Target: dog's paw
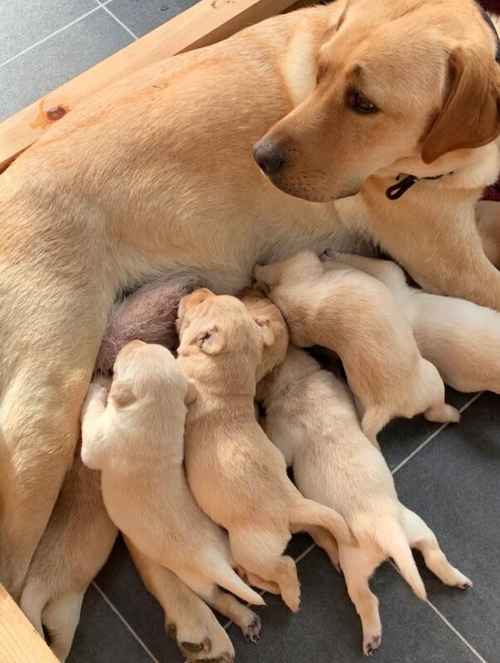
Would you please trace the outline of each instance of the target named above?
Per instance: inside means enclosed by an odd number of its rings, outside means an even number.
[[[253,643],[257,643],[260,639],[262,627],[261,619],[258,615],[254,615],[253,619],[249,625],[243,629],[243,633],[245,637],[249,642]]]
[[[363,646],[363,651],[366,656],[372,656],[376,650],[381,646],[382,638],[381,634],[375,634],[377,635],[372,635],[364,639]]]

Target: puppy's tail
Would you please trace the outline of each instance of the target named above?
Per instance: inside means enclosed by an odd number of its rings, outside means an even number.
[[[337,541],[344,544],[351,545],[355,544],[352,534],[343,517],[337,512],[330,508],[308,499],[303,498],[292,507],[289,520],[292,528],[297,531],[312,525],[322,527],[332,534]]]
[[[247,585],[229,565],[225,566],[221,569],[218,568],[214,569],[213,580],[221,587],[229,591],[248,603],[254,605],[258,605],[262,606],[266,605],[264,599],[256,592]]]
[[[401,574],[410,586],[419,599],[425,600],[427,596],[424,584],[417,567],[409,544],[403,529],[397,520],[392,518],[385,518],[377,522],[377,526],[374,532],[374,537],[376,542],[387,555],[393,558],[397,565]]]
[[[40,584],[28,581],[22,593],[20,601],[20,606],[22,610],[31,623],[36,629],[43,639],[44,635],[42,624],[42,615],[48,601],[48,598],[46,588]]]

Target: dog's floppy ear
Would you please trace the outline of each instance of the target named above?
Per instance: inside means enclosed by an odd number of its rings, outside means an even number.
[[[211,297],[216,296],[212,291],[206,288],[199,288],[190,294],[185,296],[180,300],[178,309],[177,320],[177,329],[179,329],[179,324],[187,311],[192,308],[200,304]]]
[[[275,336],[274,332],[272,328],[270,319],[261,316],[253,318],[255,322],[258,326],[262,335],[263,341],[265,346],[268,347],[272,346],[275,340]]]
[[[444,105],[424,139],[422,150],[422,158],[425,163],[430,163],[446,153],[459,149],[480,147],[494,140],[500,133],[499,98],[500,88],[500,67],[489,54],[477,52],[470,48],[459,46],[451,52],[449,59],[450,90]]]
[[[199,334],[196,340],[198,346],[205,354],[212,355],[220,354],[224,350],[226,343],[225,333],[218,328],[215,324]]]
[[[118,408],[122,408],[126,407],[130,405],[136,401],[136,397],[133,392],[130,386],[123,382],[115,381],[112,384],[111,389],[109,393],[109,397],[116,406]]]

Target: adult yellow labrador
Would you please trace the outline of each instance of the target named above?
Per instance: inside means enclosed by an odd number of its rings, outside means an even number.
[[[498,133],[498,79],[494,33],[472,0],[355,0],[314,8],[271,19],[217,45],[162,62],[86,102],[62,119],[0,177],[0,327],[1,331],[0,434],[0,580],[18,597],[32,555],[42,534],[74,450],[79,431],[79,415],[111,304],[118,291],[161,273],[195,272],[216,292],[232,292],[248,284],[255,263],[283,257],[305,246],[319,250],[334,243],[342,230],[333,202],[315,203],[359,190],[369,215],[354,216],[422,282],[436,290],[453,292],[500,308],[500,277],[483,255],[471,212],[482,187],[495,179],[499,162],[493,141]],[[398,174],[445,177],[418,182],[397,201],[384,199],[384,191]],[[256,142],[255,157],[277,186],[261,174],[251,155]]]

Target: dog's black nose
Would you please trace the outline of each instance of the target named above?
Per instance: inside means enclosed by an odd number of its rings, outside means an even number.
[[[265,174],[269,176],[276,174],[284,166],[286,159],[282,149],[270,141],[266,140],[255,144],[253,151],[253,155],[256,162]]]

